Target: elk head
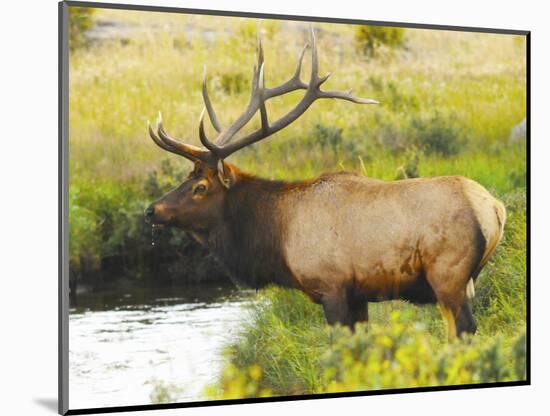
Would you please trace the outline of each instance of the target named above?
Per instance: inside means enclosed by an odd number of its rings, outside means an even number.
[[[329,78],[330,73],[320,78],[318,71],[318,58],[314,30],[310,29],[311,45],[306,44],[299,57],[297,66],[293,75],[288,81],[276,87],[266,88],[264,80],[264,56],[261,41],[258,37],[257,54],[257,62],[253,71],[251,96],[246,111],[231,124],[225,128],[217,117],[209,98],[207,88],[206,69],[203,76],[202,93],[205,106],[201,114],[199,124],[199,137],[204,148],[186,144],[171,137],[165,131],[159,114],[155,132],[149,123],[149,133],[153,141],[164,150],[183,156],[195,164],[194,169],[181,185],[150,205],[145,212],[146,218],[154,225],[173,225],[194,233],[200,233],[210,229],[223,220],[222,211],[226,194],[239,179],[240,174],[238,168],[223,161],[230,155],[243,148],[270,136],[289,125],[303,114],[316,99],[331,98],[341,99],[361,104],[377,104],[377,101],[355,97],[351,92],[331,91],[322,91],[320,87]],[[272,123],[268,118],[265,104],[268,100],[297,90],[305,90],[305,94],[292,110]],[[260,111],[261,125],[259,129],[233,142],[234,136]],[[303,57],[309,46],[311,50],[311,75],[308,83],[303,82],[300,77]],[[204,126],[204,117],[206,111],[210,120],[218,136],[212,141],[206,136]]]

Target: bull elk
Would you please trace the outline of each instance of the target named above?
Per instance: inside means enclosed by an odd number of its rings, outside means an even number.
[[[206,71],[203,79],[202,92],[205,106],[200,117],[199,135],[203,148],[184,143],[171,137],[165,130],[159,115],[155,132],[149,124],[149,133],[153,141],[164,150],[183,156],[194,163],[194,169],[181,185],[150,205],[144,214],[151,224],[175,226],[185,230],[219,259],[234,280],[254,288],[272,284],[303,290],[314,302],[321,304],[329,324],[339,323],[353,327],[356,322],[368,320],[368,302],[402,299],[419,304],[437,303],[447,324],[449,339],[468,331],[474,334],[476,325],[469,303],[474,294],[474,281],[500,242],[505,221],[505,207],[479,184],[466,178],[457,176],[411,179],[389,182],[343,172],[322,175],[314,180],[291,182],[267,180],[245,173],[226,160],[230,155],[281,130],[297,119],[318,99],[336,98],[359,104],[377,104],[374,100],[355,97],[351,92],[325,91],[320,88],[330,75],[319,76],[315,34],[311,29],[311,45],[304,45],[294,75],[281,85],[271,88],[265,87],[263,48],[258,39],[257,60],[253,73],[252,92],[247,109],[233,124],[224,127],[216,115],[207,91]],[[276,121],[269,120],[265,101],[298,90],[306,91],[294,108]],[[237,140],[232,140],[259,110],[261,127]],[[308,47],[311,51],[311,74],[308,84],[301,80],[302,61]],[[205,111],[218,135],[215,140],[208,139],[204,127]]]

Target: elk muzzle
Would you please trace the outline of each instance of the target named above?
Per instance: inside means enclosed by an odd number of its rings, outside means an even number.
[[[155,213],[155,209],[154,204],[151,204],[150,206],[145,209],[144,214],[146,223],[150,224],[151,223]]]
[[[167,225],[173,220],[174,216],[170,209],[163,203],[158,201],[153,203],[146,208],[144,212],[145,219],[146,223],[153,225]]]

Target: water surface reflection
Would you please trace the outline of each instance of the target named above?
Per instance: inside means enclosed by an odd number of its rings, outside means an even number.
[[[173,395],[176,401],[191,401],[202,400],[201,392],[206,384],[214,380],[223,362],[221,351],[226,344],[234,338],[242,322],[246,317],[246,305],[250,304],[252,292],[238,291],[231,287],[209,286],[199,286],[191,288],[148,289],[136,289],[129,291],[114,291],[79,295],[77,302],[70,310],[69,325],[69,397],[71,409],[149,404],[155,381],[175,384],[181,389]]]

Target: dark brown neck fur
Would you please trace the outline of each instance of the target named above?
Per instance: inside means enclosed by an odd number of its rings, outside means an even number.
[[[282,241],[285,230],[284,220],[279,205],[283,193],[290,188],[304,184],[265,180],[238,172],[238,179],[226,193],[224,211],[224,217],[218,226],[210,230],[207,240],[207,245],[210,250],[225,266],[236,283],[240,283],[253,288],[259,288],[271,283],[291,287],[295,286],[294,281],[286,264],[282,245]]]

